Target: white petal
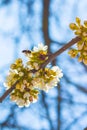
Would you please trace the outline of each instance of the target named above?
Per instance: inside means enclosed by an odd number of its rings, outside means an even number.
[[[45,52],[48,48],[48,46],[46,44],[43,49]]]
[[[37,52],[39,50],[37,49],[39,48],[35,47],[34,46],[33,51]]]
[[[56,72],[57,71],[59,71],[59,67],[58,66],[54,66],[53,65],[52,70]]]
[[[39,43],[38,45],[38,49],[42,50],[44,46],[42,43]]]

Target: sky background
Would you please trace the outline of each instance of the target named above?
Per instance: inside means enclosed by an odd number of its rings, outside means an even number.
[[[56,51],[69,41],[74,37],[75,37],[73,33],[69,28],[69,23],[74,22],[76,17],[80,17],[82,21],[87,20],[87,1],[85,0],[48,0],[0,0],[0,96],[5,92],[5,88],[3,84],[6,76],[9,70],[10,64],[14,62],[16,58],[22,57],[26,62],[26,57],[22,54],[22,50],[28,49],[30,50],[39,43],[41,42],[48,45],[46,42],[46,35],[48,38],[50,52],[54,53]],[[63,70],[64,76],[62,79],[59,88],[58,86],[49,91],[49,93],[43,93],[43,92],[39,95],[39,99],[37,103],[33,104],[28,108],[18,108],[14,103],[9,100],[9,97],[0,104],[0,130],[83,130],[87,125],[87,67],[77,61],[77,59],[72,59],[67,55],[68,49],[56,59],[56,64]],[[46,11],[45,14],[49,13],[47,18],[48,20],[48,24],[47,28],[48,36],[44,30],[43,26],[44,24],[44,10]],[[47,7],[48,1],[49,3],[48,10]],[[59,97],[62,97],[60,102]]]

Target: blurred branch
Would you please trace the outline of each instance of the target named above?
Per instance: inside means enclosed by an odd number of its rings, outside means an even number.
[[[73,100],[69,98],[60,97],[58,96],[59,99],[63,101],[61,102],[69,103],[67,104],[79,105],[87,106],[87,103],[80,102]]]
[[[6,118],[2,123],[0,121],[0,130],[8,129],[11,130],[9,129],[14,130],[27,130],[26,126],[22,126],[17,122],[17,118],[14,116],[16,116],[16,112],[15,114],[16,110],[15,112],[16,106],[12,105],[10,109],[10,112]]]
[[[77,117],[70,123],[69,124],[65,129],[66,130],[70,130],[71,129],[73,125],[75,125],[78,121],[79,120],[86,114],[87,114],[87,111],[83,112],[80,116]]]
[[[57,97],[58,101],[58,130],[62,129],[61,128],[61,104],[62,98],[60,98],[61,96],[61,86],[59,84],[57,88],[58,92],[58,99]]]
[[[47,99],[44,97],[46,97],[44,92],[42,92],[42,102],[45,108],[47,117],[48,120],[50,125],[48,126],[50,126],[50,130],[53,130],[54,129],[53,126],[50,116],[48,106],[48,104],[45,99]]]
[[[45,42],[48,47],[48,52],[50,52],[50,45],[51,41],[49,35],[49,10],[50,4],[50,0],[43,0],[43,17],[42,15],[43,19],[42,24],[42,29],[43,35]]]
[[[76,84],[78,83],[72,82],[65,74],[65,78],[67,82],[73,85],[75,86],[73,87],[75,87],[79,90],[85,94],[87,94],[87,88],[85,87],[81,87],[83,86]]]
[[[15,82],[12,87],[7,90],[0,98],[0,103],[12,92],[15,88],[16,84],[20,81],[19,80]]]
[[[42,25],[42,29],[43,35],[45,42],[48,47],[48,53],[51,54],[50,46],[51,42],[49,35],[49,16],[50,16],[49,12],[50,14],[49,10],[50,4],[50,0],[43,0],[43,12],[42,16],[43,14],[42,18],[43,16]],[[54,129],[50,114],[49,107],[48,103],[46,101],[46,97],[44,92],[42,92],[42,100],[44,101],[42,101],[45,108],[48,121],[49,122],[50,130],[53,130]],[[42,68],[45,66],[41,67],[43,66],[40,67]]]
[[[51,43],[54,43],[59,45],[62,46],[66,43],[64,42],[59,42],[55,40],[52,40],[51,38]]]

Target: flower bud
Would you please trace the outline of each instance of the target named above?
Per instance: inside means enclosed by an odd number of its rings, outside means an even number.
[[[76,22],[80,27],[80,22],[81,22],[80,18],[76,17]]]
[[[84,21],[84,24],[87,28],[87,21]]]
[[[82,41],[79,41],[77,44],[78,50],[82,50],[83,49],[83,45],[84,45]]]
[[[78,28],[76,24],[75,23],[71,23],[69,26],[71,30],[77,30]]]
[[[84,64],[87,65],[87,58],[84,58],[83,61]]]
[[[81,55],[78,59],[79,62],[82,62],[83,59]]]

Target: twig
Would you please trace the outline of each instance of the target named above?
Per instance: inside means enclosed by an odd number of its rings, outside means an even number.
[[[12,86],[12,87],[7,90],[0,98],[0,102],[1,104],[3,100],[15,89],[16,85],[19,81],[18,79]]]
[[[48,63],[53,61],[56,57],[62,53],[70,47],[82,39],[80,37],[76,37],[74,38],[69,42],[66,44],[61,48],[49,57],[47,61],[43,64],[42,63],[41,68],[44,68]]]
[[[59,55],[70,47],[82,39],[79,37],[77,37],[73,39],[65,45],[60,49],[53,54],[48,58],[49,59],[44,62],[46,63],[43,63],[39,69],[40,71],[40,69],[45,67],[49,62],[51,62]],[[19,81],[19,80],[15,82],[12,87],[7,90],[0,98],[0,103],[14,90],[16,85]],[[32,71],[36,72],[39,70],[34,70],[34,69],[30,71],[34,72]]]

